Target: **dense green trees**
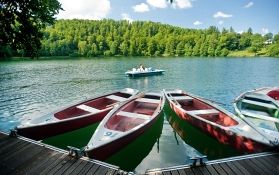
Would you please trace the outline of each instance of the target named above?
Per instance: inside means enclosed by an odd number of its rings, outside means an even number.
[[[207,29],[202,30],[181,28],[154,22],[149,22],[135,21],[131,23],[127,21],[117,21],[105,19],[103,20],[59,20],[53,25],[46,28],[43,32],[42,48],[40,51],[40,56],[82,56],[86,57],[107,56],[116,56],[120,55],[127,56],[203,56],[207,57],[226,56],[232,52],[245,50],[257,54],[262,53],[261,50],[265,50],[265,55],[270,56],[279,56],[279,35],[268,34],[264,36],[257,34],[253,34],[251,27],[245,32],[241,34],[235,32],[233,28],[220,30],[216,27],[212,26]],[[263,44],[268,39],[273,39],[275,43],[269,44]]]
[[[61,8],[61,4],[56,0],[1,0],[0,7],[0,26],[1,30],[0,35],[0,58],[10,56],[12,49],[17,50],[19,54],[33,57],[38,55],[39,50],[41,47],[41,40],[43,35],[41,31],[46,25],[53,24],[55,20],[54,16],[58,13]],[[47,47],[54,44],[52,43],[44,43],[49,45]],[[66,50],[63,54],[68,54]]]

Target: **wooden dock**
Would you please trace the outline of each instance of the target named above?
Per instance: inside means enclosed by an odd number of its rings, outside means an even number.
[[[90,159],[85,157],[77,158],[70,156],[67,151],[59,149],[22,137],[13,138],[4,133],[0,133],[0,175],[13,174],[35,174],[33,175],[42,174],[88,174],[105,175],[109,175],[126,174],[119,170],[119,167],[114,166],[106,163]]]
[[[279,175],[279,153],[260,153],[258,154],[254,154],[223,159],[212,161],[206,162],[204,166],[191,167],[191,165],[179,166],[172,167],[168,168],[148,170],[146,173],[148,175]]]
[[[119,167],[95,160],[90,159],[85,157],[77,158],[70,156],[67,151],[44,144],[22,137],[11,137],[4,133],[0,133],[0,175],[13,174],[72,174],[77,175],[75,174],[118,175],[128,174],[128,173],[119,169]],[[267,175],[279,175],[279,153],[273,153],[269,152],[267,153],[262,153],[235,157],[206,162],[204,166],[197,166],[185,165],[159,169],[147,170],[146,175],[243,175],[241,174],[250,175],[258,175],[262,174]]]

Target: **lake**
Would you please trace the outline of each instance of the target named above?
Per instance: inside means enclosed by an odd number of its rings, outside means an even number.
[[[232,102],[240,93],[252,89],[267,86],[279,86],[279,58],[182,58],[178,57],[172,58],[164,58],[120,57],[118,58],[100,58],[88,59],[84,58],[60,60],[15,61],[0,62],[0,130],[7,132],[28,118],[43,115],[67,105],[72,104],[89,97],[99,95],[106,92],[127,87],[138,89],[142,91],[172,88],[178,88],[220,103],[223,108],[233,112]],[[190,162],[189,158],[198,155],[207,155],[210,160],[242,154],[228,146],[220,144],[215,140],[201,132],[197,129],[178,119],[176,115],[166,106],[162,115],[155,125],[136,140],[108,159],[107,162],[117,165],[126,170],[141,173],[149,169],[185,164]],[[44,140],[43,142],[64,148],[68,145],[79,147],[85,146],[98,124],[94,124],[81,129]],[[164,75],[148,77],[130,78],[124,75],[125,71],[139,65],[143,64],[147,67],[152,67],[166,70]]]

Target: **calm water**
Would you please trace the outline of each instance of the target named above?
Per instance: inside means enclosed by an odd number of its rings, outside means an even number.
[[[0,62],[0,130],[7,132],[28,118],[43,115],[66,105],[75,103],[88,97],[127,87],[135,88],[143,91],[167,88],[179,88],[200,96],[222,103],[221,106],[233,112],[232,103],[233,99],[244,91],[265,86],[279,86],[279,59],[273,58],[106,58],[104,59],[96,59],[25,61]],[[129,171],[143,172],[148,169],[184,164],[189,162],[189,158],[198,155],[207,155],[209,159],[213,159],[238,155],[239,153],[230,147],[222,145],[186,123],[180,121],[174,113],[166,106],[163,114],[155,125],[134,142],[108,159],[107,162],[118,165]],[[43,142],[64,148],[68,145],[80,147],[85,146],[98,124],[94,124],[85,128],[47,139]],[[150,66],[167,70],[163,76],[144,77],[133,79],[124,76],[124,72],[141,63]]]

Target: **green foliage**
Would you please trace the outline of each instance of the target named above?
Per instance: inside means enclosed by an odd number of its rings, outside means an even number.
[[[41,43],[40,41],[44,34],[40,31],[48,24],[53,24],[54,20],[55,20],[54,16],[58,13],[61,8],[61,4],[56,0],[1,0],[0,23],[1,32],[0,33],[0,47],[10,47],[14,50],[21,50],[20,52],[27,56],[33,57],[38,55],[39,50],[41,47]],[[0,51],[0,57],[6,56],[2,48]]]
[[[235,53],[239,51],[242,53],[247,53],[249,52],[241,52],[249,50],[254,55],[260,54],[260,51],[268,47],[266,55],[274,55],[276,48],[272,46],[275,44],[267,45],[264,44],[265,39],[273,36],[270,34],[263,36],[257,34],[253,34],[250,27],[248,31],[241,34],[236,33],[233,28],[228,29],[222,29],[221,33],[217,27],[212,26],[207,29],[201,30],[183,28],[152,22],[135,21],[131,23],[127,21],[118,21],[106,19],[102,20],[59,20],[53,25],[49,26],[43,30],[43,34],[42,47],[39,52],[41,56],[80,56],[87,57],[110,56],[198,56],[205,56],[209,57],[220,56],[228,56],[231,52]],[[274,36],[274,43],[279,43],[279,34]],[[17,53],[22,54],[24,49]]]
[[[269,56],[275,57],[279,57],[279,43],[277,43],[272,45],[271,45],[268,50]]]

